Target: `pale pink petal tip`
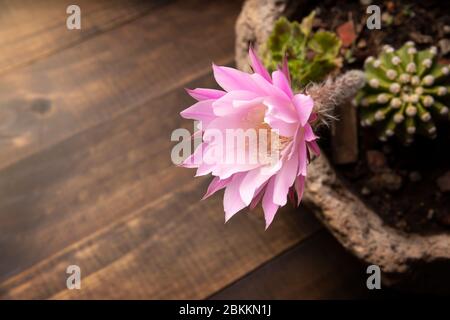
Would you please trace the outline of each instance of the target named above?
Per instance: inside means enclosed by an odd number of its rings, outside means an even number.
[[[284,56],[282,63],[281,71],[283,72],[285,76],[289,83],[290,84],[291,84],[290,71],[289,73],[288,61],[286,56]]]
[[[264,190],[261,190],[253,199],[250,204],[249,206],[250,210],[253,210],[259,203],[262,199],[264,194]]]
[[[316,156],[320,156],[321,152],[319,147],[316,141],[310,141],[312,142],[307,142],[309,148],[313,153]]]
[[[188,119],[201,120],[199,121],[211,119],[214,115],[211,100],[203,100],[205,101],[200,101],[196,103],[188,108],[180,112],[180,115],[184,118]]]
[[[289,82],[285,75],[281,70],[277,70],[272,73],[273,84],[280,89],[291,99],[293,98],[293,94],[290,83]]]
[[[215,193],[216,192],[224,188],[228,184],[231,179],[229,179],[231,178],[222,180],[218,177],[215,177],[211,182],[208,187],[207,191],[201,200],[203,200],[209,197]]]
[[[265,230],[269,227],[272,222],[279,207],[279,205],[278,205],[273,202],[273,198],[275,185],[275,177],[272,177],[268,183],[262,202],[262,203],[264,214],[266,225]]]
[[[240,196],[239,189],[239,185],[240,185],[245,174],[237,174],[232,177],[230,182],[225,190],[223,202],[224,203],[225,219],[225,223],[238,212],[246,206],[242,200]]]
[[[252,69],[253,69],[255,73],[259,74],[265,79],[271,83],[273,81],[272,80],[269,73],[255,53],[252,46],[250,46],[249,49],[249,55],[251,62]]]
[[[296,108],[300,121],[301,125],[304,126],[308,121],[311,115],[313,108],[314,103],[311,97],[303,94],[296,94],[293,99],[293,102]]]
[[[301,176],[298,176],[295,182],[295,189],[297,196],[297,206],[299,206],[301,201],[303,197],[304,190],[305,176],[299,175]]]
[[[214,64],[212,65],[214,77],[218,85],[223,89],[228,92],[236,90],[243,90],[254,91],[255,88],[252,80],[251,79],[250,74],[244,72],[230,67],[222,66],[218,66]]]
[[[186,91],[190,96],[199,101],[211,99],[218,99],[227,93],[221,90],[205,88],[199,88],[193,89],[185,88]]]

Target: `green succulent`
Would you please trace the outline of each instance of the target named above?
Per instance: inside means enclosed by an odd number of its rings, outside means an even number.
[[[333,32],[322,31],[312,32],[312,26],[315,14],[314,10],[310,15],[304,18],[301,23],[295,21],[290,22],[284,17],[279,18],[275,24],[274,28],[263,49],[264,62],[269,71],[275,71],[282,63],[285,56],[288,60],[288,64],[294,88],[298,89],[302,88],[310,82],[317,82],[322,80],[328,74],[341,64],[341,60],[338,56],[341,45],[340,39]]]
[[[362,126],[375,126],[378,130],[379,140],[386,141],[389,136],[397,135],[407,144],[411,143],[415,134],[421,134],[430,138],[435,138],[437,134],[435,123],[440,119],[449,121],[449,109],[446,104],[448,100],[450,91],[449,74],[450,69],[448,65],[439,64],[436,57],[437,51],[436,47],[432,47],[426,50],[418,51],[413,42],[408,41],[399,50],[395,50],[386,44],[378,58],[368,57],[365,62],[366,85],[357,96],[355,102],[359,106]]]

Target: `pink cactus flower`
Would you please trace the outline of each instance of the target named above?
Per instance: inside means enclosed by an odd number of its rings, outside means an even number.
[[[252,209],[261,201],[267,227],[271,224],[278,209],[287,203],[288,194],[291,200],[297,198],[296,204],[299,205],[302,197],[311,152],[318,156],[319,150],[311,124],[317,117],[313,110],[313,101],[310,96],[300,93],[295,94],[292,90],[286,60],[280,70],[274,71],[271,76],[250,47],[249,56],[254,73],[250,74],[232,68],[213,65],[213,71],[216,82],[223,90],[200,88],[186,91],[198,102],[181,112],[182,117],[199,121],[202,127],[196,134],[202,136],[202,141],[191,156],[183,162],[183,166],[197,169],[197,176],[210,174],[214,176],[203,199],[207,198],[219,190],[225,188],[224,199],[225,222],[229,220],[235,213],[248,206]],[[217,144],[210,132],[226,134],[225,130],[240,130],[253,129],[257,134],[264,130],[270,130],[270,136],[256,134],[256,142],[267,137],[267,148],[260,148],[256,151],[249,148],[249,141],[243,144],[231,143],[225,139],[224,146],[214,149]],[[242,162],[224,161],[223,156],[233,151],[248,156],[258,154],[257,160]],[[267,161],[268,157],[259,157],[273,150],[277,151],[274,161]],[[199,154],[203,161],[193,161]]]

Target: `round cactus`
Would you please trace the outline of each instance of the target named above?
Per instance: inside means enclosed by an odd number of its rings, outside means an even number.
[[[378,130],[378,136],[381,141],[386,141],[390,136],[397,135],[407,144],[411,143],[415,134],[421,134],[431,138],[436,138],[436,128],[435,123],[440,119],[449,120],[449,109],[445,102],[449,97],[450,91],[449,76],[450,66],[439,64],[436,58],[437,51],[436,46],[419,52],[415,47],[413,42],[409,41],[398,50],[394,50],[391,46],[385,45],[378,58],[368,57],[365,62],[366,85],[358,94],[355,102],[359,106],[362,126],[375,126]]]

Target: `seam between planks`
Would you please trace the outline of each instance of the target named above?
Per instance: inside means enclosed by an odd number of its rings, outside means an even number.
[[[243,275],[234,280],[227,284],[222,288],[216,291],[215,293],[207,295],[206,297],[202,297],[199,299],[208,299],[217,293],[221,291],[242,279],[253,272],[258,270],[263,267],[269,263],[274,259],[279,257],[294,249],[299,245],[301,245],[306,241],[311,241],[313,237],[317,237],[320,233],[324,231],[324,227],[320,225],[319,227],[310,234],[304,238],[282,250],[281,252],[269,258],[257,265],[252,269],[248,271]],[[88,281],[89,277],[91,279],[104,270],[116,264],[122,260],[138,251],[152,240],[152,236],[143,241],[137,246],[130,251],[126,252],[125,254],[121,255],[109,263],[105,265],[84,277],[84,281]],[[45,299],[56,299],[60,293],[66,291],[65,290],[60,290]],[[193,203],[190,207],[195,206],[197,203]],[[312,212],[308,212],[308,214],[312,214]],[[184,211],[187,213],[189,210]]]
[[[37,55],[36,57],[24,62],[14,64],[13,66],[0,69],[0,77],[2,77],[13,71],[29,66],[35,63],[46,59],[54,55],[75,47],[87,41],[91,40],[96,37],[100,36],[106,33],[123,27],[150,14],[155,8],[161,8],[168,4],[164,3],[159,6],[159,4],[154,7],[151,7],[136,15],[119,23],[98,31],[66,45],[64,45],[54,50]]]
[[[39,269],[39,267],[45,264],[48,260],[52,260],[79,247],[100,235],[115,227],[125,223],[130,219],[137,217],[143,212],[171,198],[172,193],[168,193],[154,200],[149,202],[143,206],[113,221],[75,241],[47,257],[35,263],[23,271],[6,279],[0,283],[0,287],[8,286],[11,283],[24,276],[35,273],[35,269]],[[192,180],[193,181],[187,184],[189,185],[201,182],[198,180]],[[177,190],[181,189],[187,185],[174,189]],[[21,285],[13,287],[18,289]]]
[[[247,273],[236,279],[222,288],[204,298],[205,300],[209,300],[214,298],[214,296],[220,293],[238,283],[254,273],[257,272],[273,261],[282,257],[295,249],[299,246],[303,246],[307,244],[307,242],[313,241],[315,237],[316,239],[321,233],[325,232],[325,228],[321,224],[316,230],[306,237],[293,244],[287,248],[271,258],[257,266],[253,269],[248,271]],[[305,209],[307,214],[313,214],[313,213]]]

